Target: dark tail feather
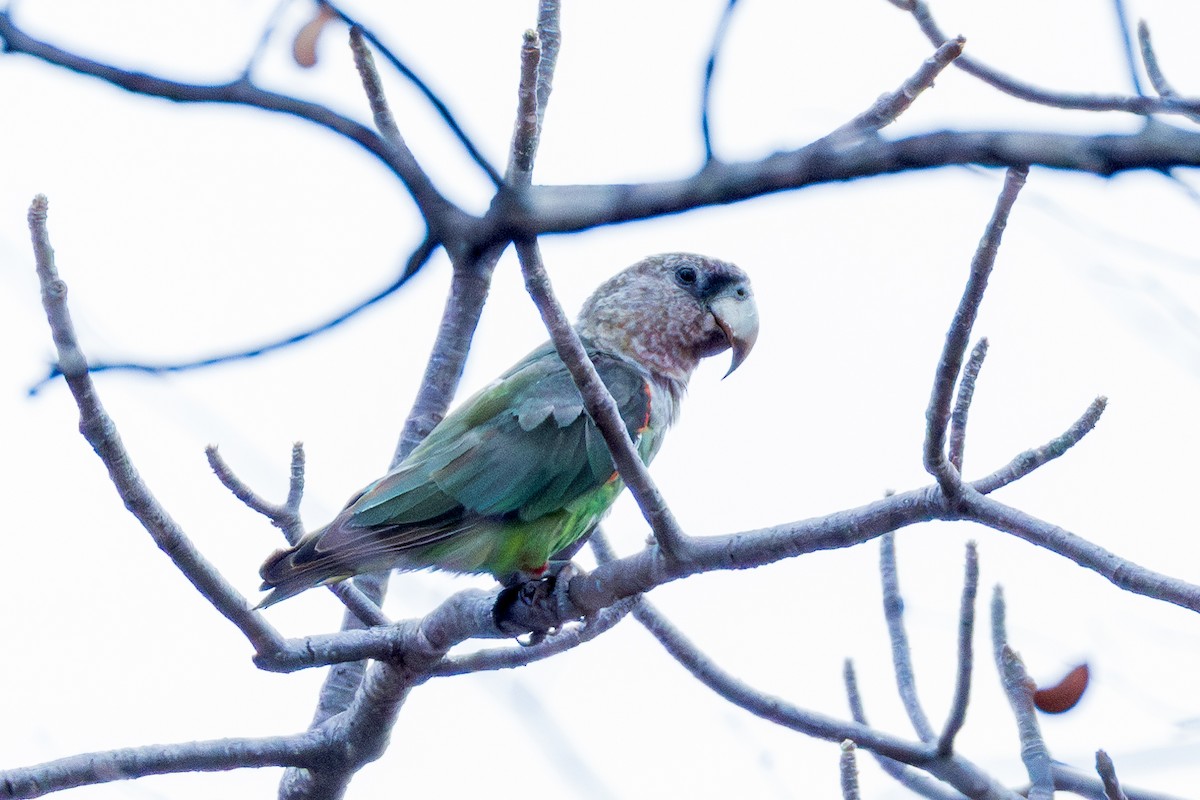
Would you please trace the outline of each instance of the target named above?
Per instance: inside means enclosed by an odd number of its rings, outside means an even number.
[[[329,560],[315,562],[302,560],[305,541],[294,547],[279,550],[269,556],[260,568],[260,576],[264,579],[260,589],[271,592],[254,608],[262,609],[294,596],[313,587],[342,580],[351,575],[329,575]]]

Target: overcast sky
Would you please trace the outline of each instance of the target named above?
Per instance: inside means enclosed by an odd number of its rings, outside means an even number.
[[[323,672],[272,675],[253,668],[249,644],[177,573],[122,505],[77,428],[77,411],[61,382],[27,397],[53,357],[32,266],[24,215],[35,192],[50,196],[50,230],[85,353],[98,360],[178,361],[260,343],[305,327],[387,285],[424,231],[402,187],[366,153],[306,123],[249,109],[189,106],[138,97],[20,56],[0,55],[4,163],[0,191],[0,431],[7,520],[1,542],[0,766],[19,766],[86,751],[181,740],[291,733],[307,726]],[[929,386],[943,336],[1003,175],[960,168],[817,187],[730,206],[542,241],[554,286],[571,312],[601,280],[647,253],[688,249],[735,261],[753,277],[763,328],[752,358],[725,382],[725,363],[703,365],[652,472],[686,530],[698,535],[751,529],[837,511],[928,482],[919,458]],[[1097,430],[1071,453],[998,496],[1143,565],[1195,582],[1200,544],[1193,508],[1200,434],[1200,289],[1194,176],[1124,175],[1108,180],[1035,169],[1013,214],[976,331],[992,340],[968,431],[967,476],[983,474],[1060,433],[1101,393],[1111,404]],[[436,680],[412,692],[385,756],[354,779],[349,798],[434,792],[497,797],[830,797],[836,795],[838,747],[777,728],[716,699],[629,620],[588,646],[514,672]],[[309,459],[305,522],[315,528],[386,467],[428,355],[450,273],[441,253],[407,289],[314,342],[255,361],[165,378],[105,373],[96,384],[143,477],[200,548],[246,596],[256,596],[258,563],[280,543],[277,532],[231,497],[208,472],[202,448],[216,443],[238,474],[265,495],[283,498],[291,442],[303,439]],[[1094,682],[1077,710],[1041,722],[1054,756],[1084,769],[1103,746],[1127,783],[1187,795],[1200,781],[1200,629],[1194,614],[1121,592],[1097,575],[1001,533],[960,523],[906,528],[897,541],[919,688],[937,725],[950,699],[964,541],[978,540],[982,565],[981,620],[994,583],[1006,586],[1010,638],[1036,680],[1049,681],[1087,659]],[[687,176],[702,159],[697,109],[703,63],[722,2],[568,3],[562,49],[535,178],[540,183],[611,183]],[[855,658],[871,722],[898,735],[909,731],[894,690],[873,544],[740,573],[705,575],[655,590],[653,600],[724,668],[794,704],[843,717],[842,659]],[[714,85],[713,140],[719,158],[749,159],[806,143],[842,124],[907,78],[932,50],[911,19],[884,0],[825,3],[744,0],[733,21]],[[534,0],[347,4],[439,91],[493,163],[503,164],[511,130],[521,35],[536,19]],[[34,35],[123,66],[202,83],[229,80],[241,69],[275,3],[240,0],[176,2],[24,2],[15,19]],[[932,11],[978,58],[1052,90],[1130,92],[1111,3],[941,3]],[[887,135],[947,128],[1128,132],[1141,123],[1126,115],[1052,111],[1011,100],[952,68]],[[318,67],[304,72],[290,61],[290,38],[312,12],[298,2],[287,9],[255,75],[262,83],[370,120],[340,28],[323,38]],[[470,392],[545,338],[510,252],[501,262],[462,387]],[[486,208],[489,185],[411,88],[384,70],[397,120],[412,148],[442,190],[473,212]],[[959,751],[1006,782],[1023,783],[1018,742],[981,625],[973,700]],[[1129,0],[1130,17],[1149,21],[1163,66],[1182,93],[1198,93],[1200,9],[1171,0]],[[71,798],[272,797],[279,770],[234,773],[160,777],[75,790]],[[489,581],[422,574],[395,577],[385,611],[397,618],[423,613],[456,590]],[[289,637],[336,629],[342,608],[329,592],[312,591],[267,612]],[[636,551],[648,531],[633,502],[623,497],[606,526],[620,552]],[[864,798],[907,796],[863,758]]]

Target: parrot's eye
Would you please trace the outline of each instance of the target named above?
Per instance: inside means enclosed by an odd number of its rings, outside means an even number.
[[[689,266],[685,266],[678,269],[675,274],[676,279],[681,285],[688,286],[695,284],[698,276],[697,270],[693,267]]]

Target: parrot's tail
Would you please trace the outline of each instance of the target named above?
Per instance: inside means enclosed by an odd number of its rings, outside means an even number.
[[[353,576],[354,571],[338,570],[331,575],[331,559],[308,560],[303,557],[307,542],[303,541],[294,547],[278,550],[266,559],[259,571],[263,581],[260,589],[271,592],[255,607],[260,609],[268,607],[316,586],[337,582]]]

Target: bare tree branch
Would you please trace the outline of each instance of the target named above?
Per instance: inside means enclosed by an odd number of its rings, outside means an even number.
[[[363,29],[353,25],[350,29],[350,44],[355,64],[372,112],[376,127],[382,136],[394,146],[407,151],[408,147],[393,117],[383,90],[382,81],[375,66],[373,56],[364,39]]]
[[[973,259],[967,284],[951,324],[937,368],[932,393],[926,414],[927,424],[923,458],[926,471],[933,475],[949,501],[954,502],[964,489],[960,476],[946,454],[946,433],[951,414],[951,400],[955,383],[960,373],[966,348],[987,284],[1010,212],[1025,181],[1027,170],[1010,169],[993,213]]]
[[[859,790],[858,771],[855,752],[856,748],[853,740],[847,739],[840,744],[840,778],[843,800],[861,800],[861,795]]]
[[[1033,702],[1034,684],[1027,674],[1022,661],[1007,641],[1005,621],[1005,607],[1002,589],[997,585],[993,596],[992,609],[992,622],[993,646],[1002,684],[1016,720],[1021,743],[1021,757],[1026,767],[1031,783],[1028,795],[1029,800],[1051,800],[1055,789],[1050,756],[1040,731]]]
[[[978,554],[975,542],[969,541],[966,547],[966,558],[963,590],[960,607],[956,685],[951,708],[938,742],[938,753],[948,753],[952,751],[955,738],[965,722],[970,693],[973,668],[973,643],[976,599],[979,575]]]
[[[969,518],[987,526],[1006,532],[1063,556],[1079,565],[1095,571],[1123,590],[1153,598],[1195,611],[1200,611],[1200,586],[1151,570],[1124,559],[1066,530],[988,497],[977,495],[965,500],[964,514]]]
[[[1152,43],[1149,29],[1147,23],[1143,20],[1138,23],[1137,33],[1143,64],[1153,87],[1160,96],[1170,98],[1178,98],[1179,94],[1167,79],[1160,65]],[[1183,112],[1186,117],[1194,122],[1200,122],[1200,114],[1193,112]]]
[[[1135,57],[1127,14],[1124,0],[1112,0],[1121,44],[1132,86],[1136,95],[1140,96],[1144,95],[1141,79],[1138,69],[1138,64]]]
[[[99,361],[89,364],[89,372],[125,371],[147,374],[166,374],[190,371],[258,357],[298,344],[335,328],[395,293],[405,285],[427,262],[437,247],[437,242],[427,237],[417,247],[408,260],[402,274],[382,289],[330,318],[290,335],[244,349],[188,361],[159,363],[136,361]],[[30,388],[30,395],[37,394],[43,387],[63,375],[58,364],[50,366],[49,373]]]
[[[1109,800],[1131,800],[1122,789],[1119,781],[1116,775],[1115,768],[1111,759],[1103,749],[1096,751],[1096,769],[1103,782],[1105,797]]]
[[[957,396],[950,420],[950,432],[947,459],[961,476],[965,444],[967,421],[979,373],[987,353],[988,341],[986,337],[982,337],[973,348],[960,376]]]
[[[1099,800],[1110,800],[1105,793],[1105,788],[1102,779],[1092,774],[1086,774],[1068,765],[1056,761],[1052,765],[1056,790],[1071,792]],[[1186,800],[1181,796],[1124,786],[1122,789],[1129,800]]]
[[[1107,398],[1102,396],[1096,398],[1080,418],[1061,435],[1039,447],[1025,451],[1014,458],[1008,465],[973,483],[976,490],[984,494],[988,494],[1023,477],[1033,470],[1063,455],[1094,428],[1107,405]]]
[[[1141,96],[1105,95],[1098,94],[1053,92],[1020,81],[969,56],[963,56],[956,63],[959,68],[1004,93],[1025,101],[1057,108],[1090,111],[1122,111],[1143,115],[1154,113],[1182,113],[1200,109],[1200,101],[1150,98]],[[890,0],[892,4],[911,13],[924,33],[935,46],[939,46],[949,39],[936,23],[927,3],[922,0]]]
[[[32,202],[28,217],[43,303],[64,377],[80,411],[80,430],[108,470],[109,477],[125,505],[149,533],[156,544],[195,587],[219,612],[239,628],[259,653],[283,650],[283,638],[260,614],[250,609],[249,604],[200,553],[150,491],[133,465],[113,422],[101,404],[88,370],[87,360],[79,346],[66,302],[67,287],[58,274],[46,224],[49,201],[39,194]]]
[[[296,544],[304,533],[299,511],[303,491],[305,458],[302,445],[298,442],[293,446],[288,497],[283,505],[271,504],[259,496],[235,475],[214,446],[206,447],[206,455],[210,465],[220,481],[239,500],[252,509],[268,517],[274,526],[281,530],[289,544]],[[390,623],[377,604],[350,581],[327,586],[364,625],[385,625]]]
[[[911,650],[903,620],[904,602],[899,587],[896,559],[894,534],[888,533],[880,538],[880,570],[884,611],[891,647],[894,672],[901,701],[916,733],[923,742],[933,741],[935,735],[918,697],[912,665]]]
[[[820,713],[796,707],[784,700],[758,691],[721,669],[643,598],[632,613],[662,645],[670,655],[702,683],[730,702],[766,720],[813,737],[835,742],[852,739],[856,744],[886,757],[918,765],[924,770],[973,797],[988,798],[1013,798],[1013,794],[994,782],[973,764],[957,755],[939,756],[931,745],[923,743],[909,743],[856,722],[839,721]]]
[[[903,763],[876,753],[871,753],[883,771],[899,783],[920,796],[932,800],[965,800],[966,795]],[[868,724],[852,660],[847,659],[844,663],[843,678],[852,717],[858,724],[864,725]]]
[[[395,147],[384,138],[357,122],[337,114],[326,107],[263,89],[243,79],[223,84],[204,85],[183,83],[127,70],[85,58],[28,36],[15,25],[8,11],[0,11],[0,34],[5,52],[26,54],[81,74],[96,77],[131,92],[159,97],[179,102],[205,102],[243,105],[292,116],[317,124],[354,142],[376,157],[402,182],[425,217],[431,220],[462,213],[439,192],[410,153]]]
[[[303,470],[304,458],[302,446],[298,442],[293,449],[293,458],[288,500],[285,504],[275,504],[264,499],[234,474],[232,469],[220,454],[216,445],[210,445],[205,448],[206,457],[211,468],[221,484],[233,494],[235,498],[252,510],[268,518],[274,526],[283,531],[290,544],[294,544],[302,531],[297,531],[299,502],[303,484]],[[294,491],[296,495],[294,506],[292,503]]]
[[[236,738],[136,747],[76,755],[37,765],[5,771],[0,778],[0,796],[6,799],[33,798],[61,790],[153,775],[203,771],[222,771],[250,767],[286,766],[305,767],[320,764],[328,745],[318,736],[306,733],[290,736],[240,739]]]
[[[1163,171],[1182,166],[1200,166],[1200,135],[1166,125],[1150,126],[1132,134],[1082,135],[1021,131],[933,132],[896,140],[872,139],[857,147],[840,150],[822,139],[808,146],[750,162],[714,162],[693,176],[675,180],[637,184],[532,187],[527,193],[515,192],[496,201],[486,218],[489,224],[475,229],[480,241],[552,233],[565,233],[733,202],[822,183],[955,165],[1006,167],[1043,166],[1107,176],[1134,169]]]
[[[935,757],[932,748],[920,743],[910,743],[856,723],[839,721],[819,713],[797,707],[780,698],[759,692],[718,666],[644,598],[633,611],[635,618],[652,634],[674,659],[698,680],[725,699],[757,716],[785,727],[826,741],[839,742],[847,738],[852,739],[860,746],[903,761],[924,763]]]
[[[491,165],[471,139],[467,135],[446,104],[423,80],[369,29],[347,14],[336,5],[328,0],[320,0],[321,5],[331,10],[343,21],[352,28],[358,29],[364,38],[383,55],[385,59],[421,93],[440,116],[445,124],[474,162],[482,169],[497,188],[501,187],[504,182],[498,171]]]
[[[583,624],[564,627],[546,637],[541,643],[525,646],[486,649],[462,656],[449,656],[429,671],[430,675],[440,677],[512,668],[522,666],[548,658],[587,642],[606,632],[626,617],[633,609],[638,598],[634,596],[619,601],[588,618]]]
[[[711,90],[717,60],[738,0],[728,0],[716,26],[703,74],[700,114],[701,135],[705,153],[704,160],[706,164],[715,160],[711,137],[710,114]]]
[[[893,122],[912,105],[920,94],[933,85],[936,78],[950,64],[962,54],[966,39],[961,36],[941,44],[932,56],[924,62],[919,70],[892,93],[882,95],[871,108],[822,138],[829,142],[848,143],[867,135],[876,133]]]
[[[345,727],[363,743],[363,758],[318,773],[289,770],[281,784],[280,799],[339,796],[356,770],[382,753],[399,709],[413,685],[413,674],[401,675],[392,664],[379,663],[367,672],[363,661],[335,666],[323,686],[313,724],[321,724],[344,711]],[[451,287],[435,344],[416,400],[403,429],[391,465],[398,465],[444,416],[458,384],[490,284],[491,275],[506,244],[497,244],[481,249],[448,247],[454,268]],[[552,77],[553,60],[542,66],[539,57],[537,69],[523,73],[518,92],[519,102],[518,119],[509,161],[509,174],[527,184],[540,130],[523,125],[521,112],[529,109],[519,98],[537,97],[538,83],[548,98]],[[557,41],[559,7],[548,0],[539,8],[539,24],[550,26]],[[386,586],[385,574],[358,578],[372,599],[381,600]],[[358,627],[355,619],[348,617],[343,620],[343,629]],[[523,48],[523,61],[533,57]]]

